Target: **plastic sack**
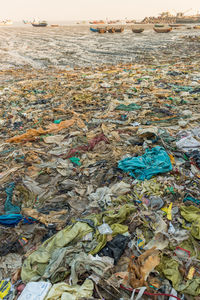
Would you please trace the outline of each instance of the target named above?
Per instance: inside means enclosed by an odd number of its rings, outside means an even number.
[[[149,179],[153,176],[157,174],[164,173],[172,170],[172,165],[170,159],[170,158],[164,149],[165,148],[159,147],[161,146],[157,146],[151,149],[146,149],[145,154],[142,156],[128,158],[122,159],[124,160],[119,161],[118,166],[121,169],[125,172],[129,172],[130,175],[135,178],[141,180]]]
[[[22,293],[19,297],[18,300],[38,300],[43,300],[47,294],[52,285],[48,282],[44,282],[40,281],[41,282],[29,282],[24,289]]]
[[[92,280],[86,279],[82,286],[78,285],[73,285],[71,286],[67,284],[64,282],[58,283],[54,285],[53,286],[49,292],[45,300],[77,300],[84,297],[87,298],[91,297],[93,293],[94,284],[93,284]]]

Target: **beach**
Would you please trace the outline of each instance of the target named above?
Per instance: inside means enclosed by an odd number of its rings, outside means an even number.
[[[6,293],[14,300],[31,294],[33,298],[49,300],[58,299],[130,299],[133,291],[145,286],[143,299],[165,295],[181,299],[182,295],[198,296],[200,292],[199,273],[199,234],[200,126],[200,70],[200,30],[181,28],[166,34],[159,34],[153,31],[152,25],[146,25],[143,34],[134,34],[127,25],[123,33],[105,34],[91,33],[88,26],[68,26],[37,28],[25,25],[21,27],[10,27],[0,28],[0,229],[1,236],[0,259],[0,279],[10,286]]]

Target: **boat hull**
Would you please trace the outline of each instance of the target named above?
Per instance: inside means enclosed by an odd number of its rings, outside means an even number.
[[[46,27],[48,25],[43,23],[39,24],[36,24],[32,23],[32,26],[35,27]]]
[[[172,31],[172,27],[166,28],[157,28],[153,27],[154,31],[158,33],[167,33],[171,31]]]

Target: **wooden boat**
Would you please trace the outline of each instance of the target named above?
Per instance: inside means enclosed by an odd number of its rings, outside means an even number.
[[[113,27],[111,28],[109,28],[108,31],[110,33],[115,33],[115,28]]]
[[[161,28],[157,28],[153,27],[153,30],[158,33],[167,33],[171,31],[172,31],[172,27],[170,27],[164,28],[166,27]]]
[[[98,28],[98,33],[106,33],[107,31],[107,29],[105,28]]]
[[[142,28],[132,28],[132,32],[135,33],[141,33],[145,30]]]
[[[99,29],[98,28],[94,28],[90,27],[90,31],[95,32],[99,32]]]
[[[192,28],[194,29],[200,29],[200,25],[197,25]]]
[[[46,21],[40,21],[42,22],[38,21],[35,21],[31,23],[33,25],[31,26],[38,27],[46,27],[48,25]]]
[[[124,27],[120,27],[122,28],[115,28],[115,32],[118,33],[120,33],[124,31]]]

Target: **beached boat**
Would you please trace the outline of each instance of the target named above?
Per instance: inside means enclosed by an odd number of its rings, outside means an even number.
[[[90,27],[90,31],[95,32],[99,32],[99,29],[98,28],[94,28]]]
[[[98,28],[98,33],[106,33],[107,32],[107,28]]]
[[[120,33],[124,31],[124,27],[120,27],[122,28],[115,28],[115,32],[118,33]]]
[[[106,30],[110,33],[115,33],[115,28],[113,26],[112,28],[108,28],[108,30]]]
[[[34,21],[30,24],[32,24],[32,26],[37,27],[46,27],[48,25],[46,21]]]
[[[197,25],[192,28],[194,29],[200,29],[200,25]]]
[[[153,30],[158,33],[167,33],[171,31],[172,31],[172,27],[166,27],[168,28],[162,27],[164,28],[159,28],[153,27]]]
[[[145,30],[142,28],[132,28],[132,32],[135,33],[141,33]]]

